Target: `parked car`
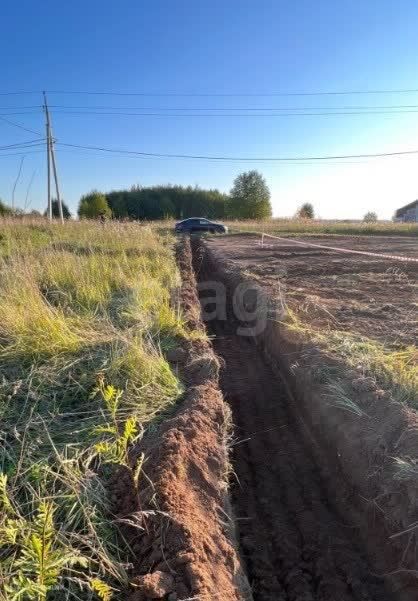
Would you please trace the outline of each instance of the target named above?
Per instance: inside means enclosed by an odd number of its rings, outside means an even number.
[[[198,232],[221,233],[228,233],[228,227],[221,223],[211,221],[205,218],[189,218],[175,224],[175,233],[194,233]]]

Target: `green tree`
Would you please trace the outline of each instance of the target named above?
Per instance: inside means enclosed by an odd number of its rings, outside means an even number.
[[[377,222],[378,218],[377,213],[372,211],[369,211],[364,215],[363,220],[364,222],[371,223]]]
[[[313,219],[314,217],[314,208],[312,203],[309,202],[303,203],[297,212],[297,217],[303,219]]]
[[[130,216],[128,212],[127,201],[128,196],[130,192],[123,190],[115,190],[106,194],[106,198],[108,205],[112,211],[112,215],[117,219],[124,219]]]
[[[4,204],[2,200],[0,198],[0,216],[3,216],[10,215],[12,212],[11,208]]]
[[[52,216],[56,218],[59,218],[60,216],[58,200],[54,199],[52,199]],[[71,214],[67,206],[64,201],[60,201],[62,202],[63,215],[64,219],[69,219],[71,218]],[[48,212],[47,209],[44,213],[44,216],[48,216]]]
[[[230,200],[228,204],[228,212],[231,217],[245,219],[262,219],[271,217],[272,213],[270,198],[270,192],[264,178],[258,171],[254,170],[237,175],[230,193]]]
[[[227,204],[228,196],[215,189],[206,190],[195,187],[165,185],[161,186],[143,187],[135,186],[128,190],[112,191],[106,194],[106,199],[114,217],[118,219],[123,218],[146,220],[154,220],[168,218],[184,219],[188,217],[199,216],[216,219],[224,217]]]
[[[100,217],[111,217],[111,211],[107,202],[105,195],[94,189],[93,191],[81,197],[78,210],[78,214],[80,218],[87,218],[94,219]]]

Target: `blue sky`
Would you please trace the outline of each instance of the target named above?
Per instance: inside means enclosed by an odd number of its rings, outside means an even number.
[[[364,106],[418,105],[418,93],[326,96],[261,96],[273,93],[403,89],[418,88],[418,3],[414,1],[353,1],[210,0],[100,1],[44,2],[24,1],[2,5],[1,92],[52,90],[195,94],[253,94],[248,96],[118,96],[74,94],[49,94],[55,136],[60,142],[161,153],[259,157],[306,156],[352,154],[418,149],[418,113],[395,114],[264,116],[237,116],[239,112],[254,115],[261,108],[307,109]],[[319,216],[326,218],[361,218],[367,210],[376,210],[380,218],[390,218],[396,208],[418,197],[417,156],[399,158],[295,163],[253,163],[137,158],[58,147],[57,158],[63,196],[73,211],[81,194],[95,187],[103,191],[138,184],[181,183],[229,190],[236,175],[247,168],[259,168],[271,189],[274,215],[289,217],[304,200],[313,202]],[[39,146],[27,150],[15,194],[15,203],[23,207],[31,178],[33,182],[28,195],[30,208],[43,209],[46,201],[46,159]],[[0,116],[37,131],[44,132],[41,94],[0,95]],[[65,114],[70,106],[92,107],[108,105],[110,111],[140,112],[141,107],[157,112],[162,109],[208,109],[185,112],[185,116],[148,116]],[[0,197],[9,204],[22,156],[4,156],[18,151],[0,150]],[[0,147],[34,139],[35,135],[0,121]],[[222,116],[205,116],[216,109],[225,109]]]

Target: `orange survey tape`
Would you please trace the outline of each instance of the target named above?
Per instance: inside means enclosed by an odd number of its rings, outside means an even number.
[[[261,241],[261,245],[264,246],[264,238],[266,237],[283,241],[290,243],[297,244],[309,247],[312,247],[329,250],[351,254],[356,254],[375,257],[385,259],[399,260],[405,262],[411,262],[418,263],[418,258],[393,255],[356,250],[329,246],[296,240],[292,238],[288,238],[276,236],[260,232],[256,232],[262,237]]]

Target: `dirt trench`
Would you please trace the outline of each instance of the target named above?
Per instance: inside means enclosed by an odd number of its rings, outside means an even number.
[[[231,407],[234,426],[234,439],[232,445],[232,460],[234,475],[231,492],[233,508],[242,559],[255,601],[383,601],[395,598],[386,588],[384,579],[377,575],[354,523],[350,502],[351,488],[339,471],[334,452],[320,446],[302,417],[287,382],[272,367],[253,339],[236,334],[238,323],[234,317],[227,297],[227,320],[209,320],[206,325],[209,334],[213,336],[212,344],[222,363],[220,382],[222,393]],[[213,279],[214,274],[207,271],[196,241],[194,246],[195,272],[200,283]],[[201,292],[201,301],[206,296]]]

